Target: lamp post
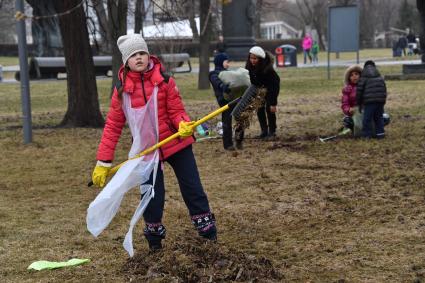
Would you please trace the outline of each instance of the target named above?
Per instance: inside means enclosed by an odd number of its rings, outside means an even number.
[[[421,0],[417,0],[417,8],[419,12],[420,18],[420,35],[420,45],[421,55],[422,53],[421,59],[422,63],[425,63],[425,1]]]
[[[18,46],[19,54],[20,72],[21,94],[21,100],[23,116],[24,143],[27,144],[32,142],[32,129],[31,108],[30,97],[29,78],[27,56],[27,45],[26,38],[25,17],[17,17],[17,25],[16,23],[18,38]],[[23,0],[16,0],[16,3],[15,7],[17,12],[24,14],[24,7]]]

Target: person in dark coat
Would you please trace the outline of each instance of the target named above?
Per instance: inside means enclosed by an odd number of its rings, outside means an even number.
[[[406,49],[408,46],[408,38],[407,40],[406,36],[401,36],[398,41],[398,46],[402,51],[404,56],[408,55],[406,53]]]
[[[408,44],[408,55],[411,56],[414,54],[416,54],[415,51],[415,49],[417,45],[416,41],[416,37],[411,30],[407,36],[406,36]]]
[[[246,68],[249,72],[251,83],[252,84],[260,88],[266,88],[267,92],[265,98],[265,105],[257,110],[257,114],[261,129],[261,134],[257,137],[262,139],[267,137],[272,138],[276,136],[276,117],[278,97],[280,89],[280,79],[273,67],[273,58],[271,54],[264,51],[260,46],[255,46],[250,49],[248,58],[246,62]]]
[[[230,93],[230,88],[220,80],[219,75],[221,72],[226,71],[229,67],[229,57],[226,53],[222,52],[215,55],[214,61],[215,69],[209,73],[209,79],[214,91],[215,96],[218,103],[220,107],[224,106],[230,102],[226,100],[223,93]],[[232,119],[231,112],[234,108],[232,107],[222,113],[223,141],[223,145],[225,150],[234,151],[235,149],[233,145],[232,136]]]
[[[370,138],[374,137],[381,139],[385,137],[383,114],[387,96],[387,90],[385,82],[383,78],[378,71],[374,62],[370,60],[365,62],[361,77],[357,86],[357,92],[356,97],[360,112],[364,111],[363,116],[363,122],[362,133],[363,137]],[[375,125],[375,133],[373,133],[372,121]]]

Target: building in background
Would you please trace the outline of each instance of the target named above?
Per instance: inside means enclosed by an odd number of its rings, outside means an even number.
[[[283,39],[296,38],[300,38],[302,34],[302,31],[296,29],[285,22],[283,21],[271,21],[269,22],[264,22],[260,24],[261,36],[261,38],[270,40],[273,39]]]

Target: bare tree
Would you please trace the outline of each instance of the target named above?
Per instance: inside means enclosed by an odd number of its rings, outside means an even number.
[[[65,59],[67,70],[68,104],[67,111],[61,123],[61,126],[74,127],[84,127],[88,126],[95,127],[102,127],[104,122],[99,106],[96,82],[94,66],[89,40],[87,25],[83,5],[77,6],[82,2],[79,0],[69,0],[67,1],[54,1],[54,6],[57,13],[63,13],[67,11],[73,11],[59,16],[59,22],[64,49]]]
[[[304,21],[302,20],[298,10],[298,7],[295,2],[286,0],[262,0],[261,15],[261,22],[265,20],[275,21],[282,20],[295,28],[300,29],[304,29]]]
[[[195,0],[187,0],[186,2],[185,9],[187,12],[188,17],[189,21],[193,36],[193,38],[195,41],[199,40],[199,31],[198,31],[195,19],[195,9],[196,5],[195,4]]]
[[[325,34],[326,30],[327,9],[328,5],[327,1],[319,0],[295,0],[298,7],[301,18],[305,26],[310,26],[315,29],[316,29],[318,37],[319,44],[323,50],[324,48],[323,35]]]
[[[196,17],[196,9],[198,8],[199,10],[199,5],[196,5],[198,1],[194,0],[169,0],[170,2],[169,7],[172,7],[167,9],[167,13],[168,13],[177,19],[188,19],[189,21],[190,27],[192,31],[194,41],[198,41],[199,39],[199,32],[196,23],[195,19]]]
[[[47,57],[59,56],[62,45],[61,34],[60,32],[58,18],[54,17],[43,17],[46,15],[50,15],[55,14],[55,9],[52,1],[44,0],[30,0],[26,2],[28,2],[33,9],[33,15],[34,17],[31,23],[31,28],[33,41],[35,46],[35,56],[42,57],[42,56]]]
[[[96,31],[100,34],[102,44],[101,45],[100,50],[105,53],[110,53],[112,49],[112,41],[111,34],[108,30],[108,16],[105,8],[105,4],[104,1],[100,0],[91,0],[96,16],[97,17],[98,29],[95,29],[95,33]]]
[[[199,66],[198,89],[208,89],[210,85],[208,77],[209,71],[209,49],[210,43],[211,19],[210,21],[211,13],[211,0],[200,0],[200,40],[199,47],[200,45]]]
[[[261,38],[261,23],[263,8],[263,0],[257,0],[256,3],[255,15],[254,22],[254,37],[257,38]]]
[[[145,13],[146,13],[145,9],[144,0],[136,0],[134,16],[134,20],[135,24],[134,25],[134,29],[135,33],[141,33],[143,36],[143,20],[145,17]]]
[[[375,29],[377,25],[377,18],[375,14],[378,9],[376,0],[359,0],[360,6],[360,44],[362,47],[369,46],[373,46],[374,39],[375,33]]]
[[[15,6],[15,1],[11,0],[1,0],[0,3],[0,26],[2,27],[0,30],[0,43],[10,43],[8,44],[15,42],[14,36],[16,28],[16,23],[12,15],[14,14]]]
[[[380,28],[384,31],[388,31],[392,25],[393,26],[397,21],[397,12],[400,4],[400,0],[379,0],[377,1],[378,9],[377,18],[379,25]]]
[[[122,64],[122,58],[116,42],[121,35],[125,35],[127,32],[127,12],[128,4],[126,0],[107,0],[108,12],[108,32],[110,33],[109,37],[112,43],[112,80],[112,86],[116,85],[118,80],[118,73],[119,69]],[[111,95],[113,90],[111,89]]]

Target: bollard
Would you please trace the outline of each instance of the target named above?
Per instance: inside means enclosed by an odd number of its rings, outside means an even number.
[[[0,82],[4,81],[3,80],[3,68],[1,64],[0,66]]]

